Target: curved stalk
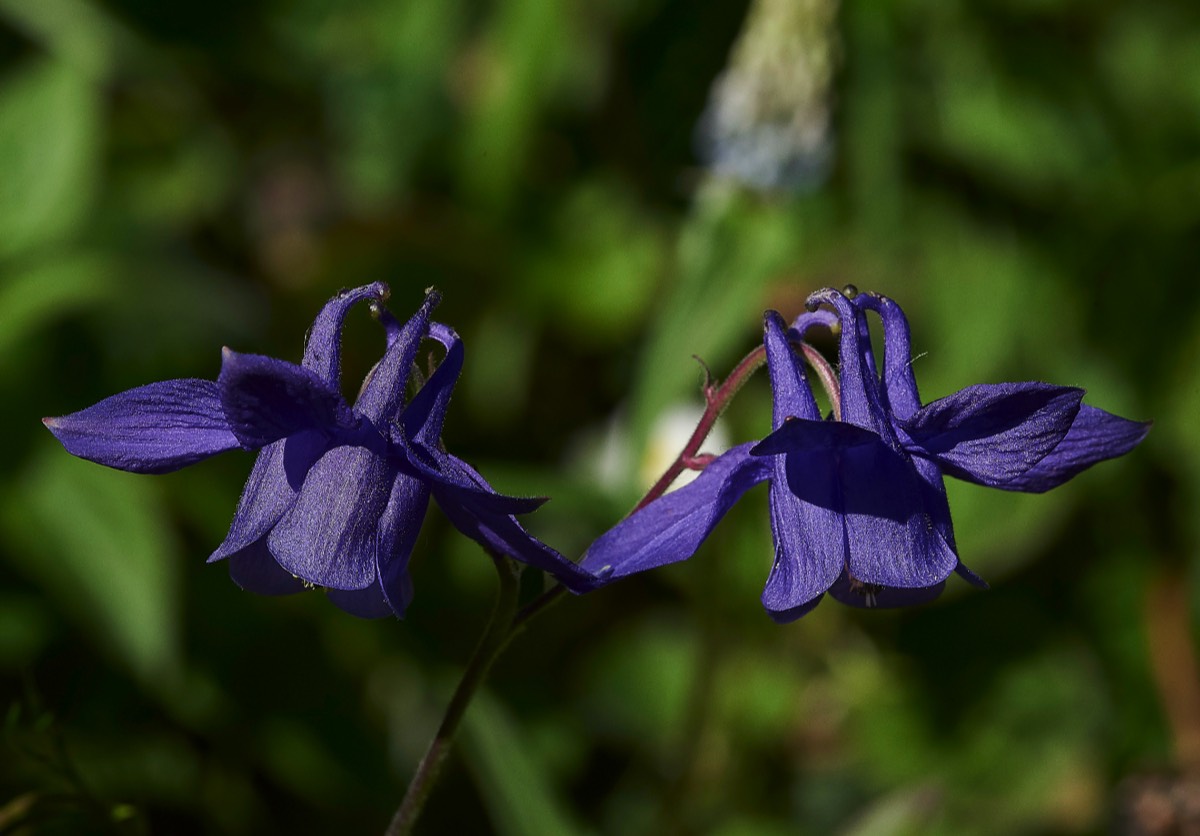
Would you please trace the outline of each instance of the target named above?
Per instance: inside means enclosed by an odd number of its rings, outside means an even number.
[[[402,801],[385,832],[385,836],[406,836],[410,834],[449,753],[452,740],[475,693],[486,677],[492,665],[510,638],[517,609],[519,583],[514,564],[507,558],[491,555],[496,566],[499,582],[495,605],[486,629],[447,707],[446,712],[435,736],[419,764]]]

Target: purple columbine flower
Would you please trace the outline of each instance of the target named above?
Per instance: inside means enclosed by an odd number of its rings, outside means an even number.
[[[694,482],[649,504],[593,543],[581,565],[610,579],[689,558],[740,494],[759,481],[770,481],[769,501],[776,556],[761,599],[770,616],[781,623],[811,611],[825,592],[852,606],[887,607],[923,602],[938,596],[952,571],[982,585],[958,560],[942,473],[1003,489],[1039,492],[1057,486],[1094,463],[1129,452],[1146,434],[1148,427],[1081,404],[1084,390],[1033,382],[973,386],[922,407],[911,370],[908,327],[898,306],[883,297],[865,294],[852,301],[835,290],[824,290],[810,296],[809,305],[832,304],[840,321],[838,420],[823,420],[779,314],[766,314],[766,355],[774,395],[773,432],[758,444],[746,443],[717,458]],[[885,323],[884,375],[876,374],[864,310],[878,310]],[[789,338],[798,340],[823,312],[802,315]]]
[[[431,493],[459,529],[492,551],[548,570],[575,592],[592,588],[595,579],[524,531],[513,515],[535,509],[545,500],[500,496],[470,466],[440,450],[440,433],[449,399],[462,367],[463,347],[455,332],[429,319],[440,296],[431,291],[416,316],[401,325],[380,307],[387,295],[386,285],[376,283],[339,294],[324,307],[310,331],[302,364],[225,350],[219,380],[171,380],[122,392],[80,412],[44,421],[70,453],[113,467],[136,472],[166,473],[232,448],[261,449],[238,506],[228,535],[209,560],[229,559],[232,578],[242,587],[263,594],[286,594],[310,585],[322,586],[337,606],[360,617],[402,615],[412,595],[407,565]],[[388,348],[369,376],[352,408],[340,395],[340,337],[345,316],[353,305],[368,300],[388,326]],[[420,341],[427,336],[443,344],[447,356],[409,403],[403,401]]]

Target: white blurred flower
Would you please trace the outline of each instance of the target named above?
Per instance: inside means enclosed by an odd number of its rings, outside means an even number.
[[[839,47],[835,23],[839,0],[755,0],[750,8],[742,30],[732,50],[728,66],[714,81],[707,107],[697,127],[697,151],[713,171],[762,190],[815,188],[824,181],[832,162],[832,85]]]
[[[695,403],[678,403],[663,411],[654,422],[638,468],[639,483],[643,489],[649,489],[674,461],[687,443],[703,415],[704,409]],[[728,435],[722,423],[718,420],[701,448],[701,452],[719,454],[730,448]],[[695,479],[699,472],[691,469],[684,471],[672,484],[671,489],[677,488]]]

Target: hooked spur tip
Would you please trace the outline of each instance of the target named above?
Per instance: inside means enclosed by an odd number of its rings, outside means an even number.
[[[805,304],[806,309],[811,312],[815,312],[821,304],[832,303],[834,297],[842,295],[839,291],[831,287],[825,287],[810,294],[807,298]]]
[[[431,309],[439,305],[442,300],[442,294],[437,290],[436,286],[429,286],[424,290],[425,296],[424,305],[429,307]]]

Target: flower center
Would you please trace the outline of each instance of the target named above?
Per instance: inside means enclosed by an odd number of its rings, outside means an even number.
[[[884,588],[881,584],[867,583],[862,581],[849,575],[849,583],[850,591],[859,595],[864,599],[865,607],[872,608],[877,605],[877,596]]]

